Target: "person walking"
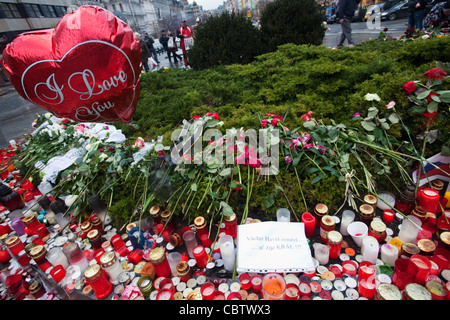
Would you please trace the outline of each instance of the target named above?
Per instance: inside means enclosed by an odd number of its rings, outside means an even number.
[[[192,37],[192,29],[186,25],[186,20],[182,20],[182,25],[177,31],[177,37],[181,40],[180,44],[183,54],[183,58],[184,64],[187,68],[188,65],[187,60],[187,50],[189,50],[189,46],[191,45]]]
[[[182,58],[177,53],[178,48],[175,35],[172,33],[170,29],[168,29],[167,32],[167,39],[168,53],[168,57],[170,64],[171,62],[171,56],[173,56],[174,62],[174,63],[178,63],[177,57],[181,62]]]
[[[162,45],[164,50],[167,54],[167,59],[168,57],[170,62],[170,60],[168,46],[168,40],[165,29],[164,31],[163,29],[161,32],[161,35],[159,39],[160,44]]]
[[[142,65],[144,68],[145,72],[148,72],[149,70],[148,60],[151,56],[151,54],[149,50],[147,45],[138,32],[135,32],[134,34],[136,38],[140,43],[141,49],[141,57]]]
[[[147,45],[149,50],[154,57],[155,62],[158,64],[160,64],[159,60],[158,59],[157,53],[153,45],[154,41],[154,39],[147,34],[149,33],[145,33],[145,35],[144,39]]]
[[[352,31],[351,24],[354,13],[355,12],[356,4],[355,0],[338,0],[336,11],[336,19],[341,25],[342,32],[339,43],[338,42],[338,47],[342,47],[346,38],[350,48],[354,46],[352,38]]]
[[[427,3],[426,0],[408,0],[408,28],[415,30],[417,29],[422,30],[423,28],[423,20],[425,16],[425,12]]]

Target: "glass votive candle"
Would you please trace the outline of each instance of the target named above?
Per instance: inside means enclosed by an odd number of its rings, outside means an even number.
[[[43,272],[45,272],[48,268],[52,267],[52,265],[45,257],[47,252],[46,248],[42,245],[39,245],[32,248],[29,253],[30,257],[33,259]]]
[[[430,273],[431,268],[431,264],[430,260],[423,256],[418,254],[416,255],[412,255],[410,259],[410,262],[408,272],[411,273],[415,270],[410,269],[414,263],[417,267],[417,271],[415,279],[415,282],[422,285],[425,284],[427,278]]]
[[[251,280],[251,284],[252,290],[256,293],[260,293],[262,289],[262,276],[255,274],[256,275],[252,275]]]
[[[55,248],[50,249],[46,255],[47,260],[54,266],[61,265],[62,265],[64,269],[68,268],[70,264],[67,258],[64,254],[61,248],[57,247],[53,247]]]
[[[349,234],[347,230],[349,224],[353,222],[355,218],[355,213],[351,210],[344,210],[342,213],[340,225],[340,233],[345,236]]]
[[[59,265],[56,265],[51,269],[50,274],[51,276],[55,281],[57,283],[61,282],[65,277],[66,275],[66,271],[63,266]]]
[[[25,225],[21,219],[21,218],[18,218],[18,217],[11,220],[10,225],[14,230],[18,236],[21,236],[25,234]]]
[[[406,285],[415,281],[415,277],[418,270],[417,266],[415,264],[411,263],[409,259],[402,258],[398,258],[395,262],[392,278],[392,283],[400,290],[404,290]]]
[[[369,299],[369,300],[373,298],[375,294],[376,290],[375,275],[369,276],[371,277],[360,279],[358,281],[358,292],[360,296]]]
[[[8,248],[14,256],[18,256],[21,251],[25,249],[25,247],[23,243],[19,237],[15,235],[13,235],[6,239],[5,243]]]
[[[290,222],[290,211],[288,209],[284,208],[281,208],[277,210],[276,214],[277,218],[277,222]]]
[[[159,290],[159,291],[156,296],[156,300],[174,300],[174,293],[172,291],[168,290]]]
[[[172,278],[165,278],[161,280],[159,284],[159,290],[166,290],[172,292],[173,295],[176,291],[175,287],[171,279]]]
[[[202,269],[206,268],[206,266],[208,262],[208,255],[206,252],[205,248],[201,245],[197,245],[192,251],[196,262],[197,266]]]
[[[201,286],[200,291],[204,300],[213,300],[215,295],[215,287],[213,283],[209,282],[206,282]]]
[[[391,209],[384,209],[382,218],[385,223],[392,223],[395,216],[395,212]]]
[[[268,273],[263,277],[262,284],[262,296],[264,300],[285,300],[286,283],[284,278],[280,275],[276,273]]]
[[[101,267],[97,264],[93,264],[86,269],[84,273],[86,284],[90,285],[92,288],[96,297],[99,299],[103,299],[107,298],[112,291],[113,287],[112,283],[108,279],[107,275]]]
[[[153,265],[155,269],[155,273],[157,277],[171,277],[172,273],[169,263],[166,257],[165,250],[161,247],[157,247],[150,252],[150,261]]]
[[[251,279],[250,275],[246,273],[241,273],[238,278],[242,289],[247,290],[249,290],[251,287]]]
[[[99,259],[100,264],[107,274],[112,284],[118,284],[118,278],[119,276],[124,270],[122,266],[117,258],[116,253],[113,251],[109,251],[111,252],[103,253]]]
[[[368,261],[361,261],[360,266],[359,264],[358,278],[361,279],[366,279],[373,275],[375,275],[376,271],[376,266],[372,263]]]
[[[89,263],[86,257],[83,252],[80,248],[77,243],[73,242],[65,245],[62,250],[71,265],[77,266],[80,268],[81,272],[83,272],[88,268],[89,264]]]
[[[191,230],[185,232],[182,237],[186,247],[187,252],[190,258],[194,258],[193,251],[193,250],[198,244],[196,238],[196,233]]]
[[[122,238],[119,234],[115,234],[115,235],[111,237],[110,241],[116,251],[123,257],[128,255],[129,253],[129,251],[125,244],[124,240]]]
[[[315,218],[310,212],[304,212],[302,215],[301,220],[302,218],[302,223],[304,223],[305,233],[306,237],[309,238],[313,237],[315,233],[315,229],[316,225]]]

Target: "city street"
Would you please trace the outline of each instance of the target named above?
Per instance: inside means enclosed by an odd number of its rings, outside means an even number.
[[[397,37],[403,35],[407,28],[407,19],[403,18],[392,21],[385,20],[381,21],[379,29],[369,29],[367,22],[353,22],[351,26],[352,26],[352,36],[355,44],[359,44],[370,39],[374,39],[378,38],[379,34],[386,28],[388,29],[387,34],[393,37]],[[328,47],[334,47],[338,44],[341,34],[341,27],[339,23],[334,23],[327,26],[330,30],[326,32],[323,44]],[[345,41],[344,45],[347,45],[347,41]]]
[[[0,147],[3,148],[9,145],[9,140],[21,137],[32,130],[31,124],[38,114],[46,113],[45,110],[36,106],[20,97],[13,87],[8,84],[0,88]],[[381,29],[369,29],[366,22],[356,22],[352,23],[352,34],[355,44],[359,44],[370,39],[376,39],[381,31],[385,28],[389,28],[386,33],[394,37],[402,35],[407,27],[407,19],[399,19],[394,21],[381,21]],[[323,44],[328,47],[335,47],[338,43],[341,32],[341,26],[338,24],[331,24],[327,26],[330,30],[326,33]],[[165,53],[158,56],[160,64],[153,69],[180,67],[184,68],[183,62],[178,62],[178,64],[170,63],[169,62]],[[182,53],[180,49],[178,53],[181,57]]]

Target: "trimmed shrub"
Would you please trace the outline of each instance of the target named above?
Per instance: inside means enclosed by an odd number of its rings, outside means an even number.
[[[267,49],[270,51],[276,51],[277,47],[283,44],[291,43],[299,45],[306,44],[321,45],[325,34],[325,29],[323,25],[323,18],[319,6],[315,0],[277,0],[268,4],[262,14],[260,22],[264,41],[267,43]]]
[[[252,25],[251,21],[240,15],[226,12],[219,16],[208,19],[196,32],[194,45],[188,52],[189,62],[192,68],[199,70],[208,68],[219,65],[227,65],[237,63],[246,64],[252,62],[257,55],[264,54],[260,31]]]

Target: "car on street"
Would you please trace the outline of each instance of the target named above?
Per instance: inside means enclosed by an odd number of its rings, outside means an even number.
[[[354,13],[354,15],[352,19],[352,22],[365,21],[365,17],[367,9],[363,8],[357,8]]]
[[[367,20],[369,19],[371,15],[375,13],[377,8],[379,9],[379,12],[380,14],[396,6],[401,3],[405,3],[404,2],[403,0],[392,0],[377,4],[376,3],[373,7],[369,7],[366,13],[365,14],[364,19]]]
[[[403,2],[389,9],[382,12],[381,13],[381,20],[387,20],[391,21],[395,20],[399,18],[403,18],[407,17],[408,13],[408,4],[407,2]]]

